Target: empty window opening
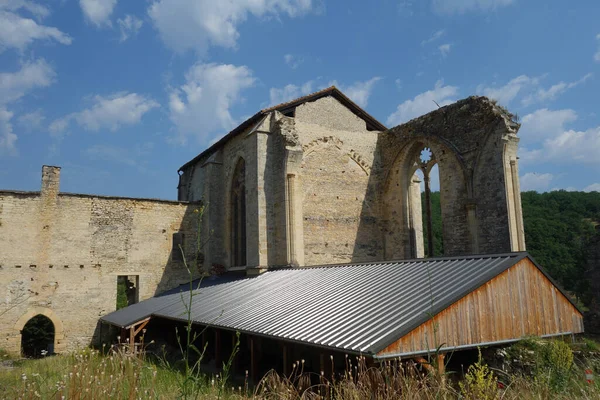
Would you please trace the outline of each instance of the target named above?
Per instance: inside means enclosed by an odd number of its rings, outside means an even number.
[[[180,232],[174,232],[172,239],[172,250],[171,255],[173,261],[183,261],[184,256],[183,255],[183,251],[185,248],[185,237],[184,233]]]
[[[442,256],[444,252],[443,245],[442,216],[441,213],[441,199],[439,170],[436,158],[430,148],[424,147],[417,155],[414,164],[416,180],[420,181],[421,191],[420,199],[421,203],[421,216],[414,216],[415,218],[422,217],[422,236],[423,252],[426,257]]]
[[[233,266],[245,266],[247,261],[246,258],[246,199],[245,176],[245,163],[243,159],[240,159],[235,169],[233,176],[231,195],[231,221],[232,243],[232,262]]]
[[[54,325],[50,319],[43,315],[39,314],[30,319],[25,325],[21,332],[21,347],[23,356],[29,358],[39,358],[54,353],[55,329]]]
[[[139,300],[139,276],[135,275],[121,275],[117,277],[117,288],[116,309],[118,310],[133,304],[136,304]]]

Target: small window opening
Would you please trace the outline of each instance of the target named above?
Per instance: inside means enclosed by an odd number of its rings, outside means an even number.
[[[135,304],[139,301],[139,275],[119,275],[117,278],[117,289],[116,310]]]
[[[172,261],[183,261],[183,256],[182,249],[185,249],[185,237],[184,233],[180,232],[174,232],[172,239]]]

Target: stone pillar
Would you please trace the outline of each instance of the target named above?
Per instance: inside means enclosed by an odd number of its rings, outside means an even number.
[[[413,176],[409,186],[409,212],[410,218],[411,240],[413,242],[412,251],[412,258],[424,258],[424,247],[423,224],[422,212],[421,191],[421,181],[416,172]]]
[[[52,198],[57,196],[59,192],[60,180],[60,172],[61,168],[56,166],[50,166],[44,165],[42,168],[42,176],[41,195]]]
[[[514,210],[515,226],[517,237],[517,246],[513,250],[520,251],[526,251],[525,244],[524,226],[523,221],[521,200],[520,191],[520,185],[519,181],[517,159],[510,159],[510,167],[512,184],[513,196],[514,200],[513,201]]]
[[[39,220],[40,226],[39,226],[37,243],[39,247],[38,253],[38,259],[35,260],[36,265],[50,264],[51,243],[57,207],[58,196],[60,187],[60,167],[43,165],[42,169],[41,194],[41,199],[39,213],[40,217]]]

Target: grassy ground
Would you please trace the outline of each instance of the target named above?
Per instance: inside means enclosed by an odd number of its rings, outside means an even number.
[[[405,363],[387,363],[378,368],[367,369],[360,359],[349,360],[346,372],[333,380],[303,372],[301,362],[295,363],[293,372],[287,378],[271,372],[267,374],[256,387],[250,389],[246,386],[233,388],[218,376],[212,377],[200,376],[187,378],[181,373],[117,351],[105,356],[94,350],[85,350],[69,355],[49,357],[43,359],[14,361],[12,368],[0,367],[0,399],[173,399],[186,398],[219,399],[365,399],[518,399],[600,399],[600,382],[588,383],[585,379],[584,369],[592,368],[598,374],[600,367],[596,343],[590,342],[575,348],[573,352],[563,344],[529,340],[507,349],[511,358],[528,357],[532,360],[523,360],[533,368],[523,374],[513,371],[507,379],[505,388],[499,390],[497,379],[482,361],[474,365],[458,384],[448,383],[454,380]],[[187,385],[189,394],[182,396],[182,388]]]

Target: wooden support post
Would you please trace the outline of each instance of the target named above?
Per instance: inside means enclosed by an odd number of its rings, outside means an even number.
[[[324,375],[325,369],[325,357],[323,353],[320,353],[320,373]]]
[[[215,344],[214,342],[215,349],[214,354],[215,352],[215,366],[218,368],[222,366],[221,349],[221,345],[220,330],[215,328]]]
[[[251,361],[250,372],[250,377],[252,381],[255,381],[256,377],[256,359],[254,341],[254,337],[250,336],[249,338],[250,344],[250,357]]]
[[[288,356],[288,352],[287,345],[285,344],[282,345],[283,357],[283,370],[284,376],[286,376],[287,377],[289,373]]]
[[[132,326],[129,330],[130,333],[129,338],[129,352],[134,355],[135,355],[135,328]]]
[[[439,375],[441,382],[445,382],[445,353],[444,353],[439,352],[437,356],[437,371]]]

